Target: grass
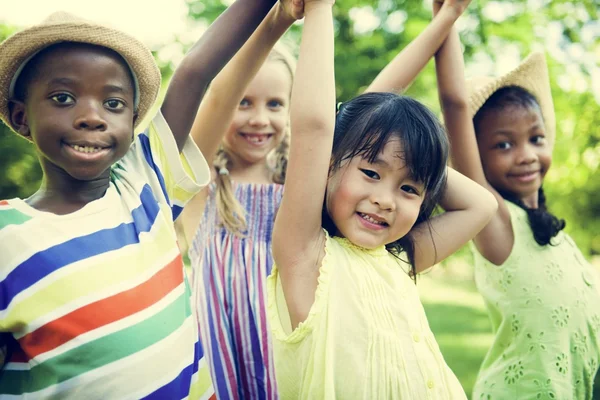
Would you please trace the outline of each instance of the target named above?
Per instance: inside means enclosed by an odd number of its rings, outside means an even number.
[[[418,278],[417,284],[430,326],[440,347],[446,361],[461,383],[468,397],[470,398],[479,368],[493,339],[490,323],[483,300],[477,291],[474,284],[472,267],[464,261],[459,259],[454,259],[442,266],[438,266]]]

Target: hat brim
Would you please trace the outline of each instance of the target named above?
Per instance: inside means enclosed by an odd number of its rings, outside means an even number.
[[[136,39],[120,31],[83,20],[76,20],[65,13],[71,19],[64,21],[53,21],[40,24],[16,33],[0,44],[0,97],[3,101],[0,105],[0,117],[11,129],[16,130],[11,121],[9,108],[8,104],[12,97],[11,89],[18,74],[29,60],[40,51],[51,45],[64,42],[85,43],[109,48],[121,55],[128,65],[134,77],[139,98],[136,125],[140,123],[155,102],[161,83],[160,73],[151,53],[143,44]]]
[[[469,98],[469,110],[472,118],[489,98],[494,93],[501,88],[511,86],[517,86],[526,90],[534,96],[538,102],[540,106],[546,130],[546,137],[550,144],[554,145],[556,126],[555,115],[550,86],[548,69],[543,52],[534,52],[527,57],[518,67],[504,75],[499,77],[482,77],[472,78],[467,80],[467,87]]]

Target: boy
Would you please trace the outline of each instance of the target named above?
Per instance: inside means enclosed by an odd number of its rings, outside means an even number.
[[[29,198],[0,201],[0,341],[5,365],[0,371],[0,395],[72,398],[161,398],[209,397],[212,391],[208,372],[199,368],[202,353],[189,300],[190,295],[172,223],[188,199],[209,181],[209,172],[205,160],[188,136],[199,103],[209,82],[240,47],[271,8],[275,0],[238,0],[213,24],[183,60],[172,79],[162,108],[145,133],[134,136],[134,129],[153,104],[160,85],[160,75],[150,52],[138,41],[121,32],[78,19],[63,13],[55,14],[41,24],[15,34],[0,45],[0,119],[35,146],[43,172],[41,188]]]

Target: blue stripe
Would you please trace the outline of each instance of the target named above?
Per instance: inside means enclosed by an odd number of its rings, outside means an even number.
[[[132,211],[132,223],[123,223],[113,228],[101,230],[88,235],[74,238],[37,253],[33,255],[8,274],[4,281],[0,282],[1,293],[0,298],[0,310],[6,310],[14,297],[52,273],[75,262],[122,248],[129,245],[139,243],[139,235],[144,232],[149,232],[155,221],[160,209],[150,187],[146,183],[140,194],[141,205]]]
[[[168,194],[164,178],[160,169],[156,164],[153,159],[151,147],[149,137],[145,134],[139,134],[138,136],[142,149],[145,159],[148,164],[154,171],[156,175],[162,190],[164,196],[166,200],[169,205],[171,204]]]
[[[183,211],[183,207],[177,205],[173,205],[171,206],[173,217],[173,221],[175,221],[181,213]]]
[[[188,397],[190,390],[193,364],[186,367],[175,379],[143,398],[144,399],[154,399],[158,400],[173,399],[179,400]]]

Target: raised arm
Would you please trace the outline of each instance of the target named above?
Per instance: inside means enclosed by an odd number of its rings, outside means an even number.
[[[211,81],[248,38],[266,15],[276,0],[237,0],[224,12],[215,21],[186,55],[172,77],[161,110],[172,131],[177,143],[179,150],[181,150],[188,136],[201,101],[208,85]]]
[[[445,212],[413,228],[410,233],[415,245],[415,266],[417,274],[439,262],[455,252],[463,246],[485,227],[495,212],[498,206],[494,196],[485,188],[449,167],[448,170],[446,187],[440,203]]]
[[[453,167],[458,171],[488,189],[495,197],[499,205],[490,222],[479,233],[475,238],[474,242],[478,249],[485,258],[498,265],[504,261],[511,252],[514,240],[509,212],[503,199],[488,183],[485,177],[476,139],[473,123],[468,110],[468,101],[464,73],[464,63],[458,34],[454,27],[447,39],[435,56],[439,95],[445,123],[451,141],[451,158]]]
[[[291,10],[292,4],[291,0],[283,2],[278,2],[272,9],[249,39],[239,51],[215,78],[212,82],[203,101],[200,105],[199,110],[191,130],[192,137],[206,158],[210,166],[225,132],[230,124],[247,87],[267,58],[274,45],[293,23],[297,19],[291,16],[302,17],[302,10]]]
[[[323,234],[321,228],[321,214],[327,182],[335,121],[335,92],[333,50],[333,32],[332,1],[305,1],[305,19],[298,63],[292,91],[291,110],[291,141],[285,191],[276,219],[273,235],[273,255],[278,268],[293,326],[305,319],[314,301],[314,296],[317,285],[319,258],[323,250]]]
[[[401,93],[407,88],[426,65],[440,47],[448,35],[454,23],[467,7],[471,0],[447,0],[442,4],[438,3],[438,11],[428,26],[387,65],[378,75],[365,92],[388,92]]]

